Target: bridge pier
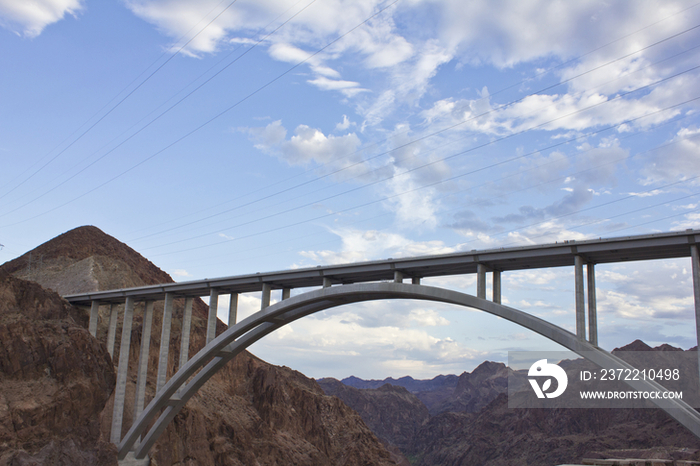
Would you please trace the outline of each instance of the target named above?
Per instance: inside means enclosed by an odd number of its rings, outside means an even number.
[[[129,355],[134,306],[134,297],[127,297],[125,304],[124,318],[121,338],[119,360],[115,390],[114,405],[111,429],[110,441],[118,445],[121,440],[121,432],[124,410]]]
[[[477,297],[482,299],[486,299],[486,265],[479,263],[477,266]]]
[[[575,278],[575,298],[576,320],[576,333],[578,338],[582,340],[586,340],[586,323],[585,302],[583,265],[586,264],[586,272],[588,307],[588,341],[592,344],[598,346],[597,323],[596,288],[595,281],[595,265],[590,261],[585,260],[581,255],[574,256]]]
[[[167,376],[167,367],[169,352],[171,327],[173,307],[174,295],[171,293],[166,293],[164,299],[163,313],[161,334],[158,370],[157,376],[156,391],[158,391],[165,385]]]
[[[486,299],[486,272],[490,270],[485,264],[479,263],[477,266],[477,298]],[[501,303],[501,271],[493,269],[490,269],[492,273],[492,301],[499,304]],[[421,284],[419,282],[413,284]]]
[[[107,349],[110,357],[114,357],[114,349],[116,333],[116,329],[118,318],[118,305],[113,303],[110,306],[110,317],[108,326],[107,345]]]
[[[575,271],[575,303],[576,325],[576,334],[580,341],[586,340],[585,317],[585,305],[583,271],[583,258],[577,254],[574,259],[575,261],[574,265]]]
[[[237,321],[238,294],[239,293],[230,293],[229,313],[228,324],[229,327],[235,325]]]
[[[187,363],[189,355],[189,345],[193,303],[194,299],[193,297],[186,297],[183,313],[183,319],[181,329],[181,344],[178,370],[182,368]],[[235,314],[234,319],[235,321]]]
[[[207,346],[211,341],[213,341],[216,336],[217,311],[218,307],[218,299],[219,291],[212,287],[210,291],[209,308],[207,325],[206,342]]]
[[[588,331],[588,342],[595,346],[598,346],[597,323],[596,285],[595,284],[595,265],[589,261],[586,266],[587,270],[588,304],[588,314],[589,322]]]
[[[692,276],[694,295],[695,318],[696,324],[696,332],[699,351],[698,352],[698,364],[700,370],[700,255],[696,244],[690,245],[691,252],[692,272]]]
[[[142,329],[141,343],[137,376],[137,383],[135,399],[134,415],[134,419],[138,418],[143,410],[145,401],[145,393],[147,377],[149,351],[150,347],[152,320],[155,301],[147,301],[145,304]]]
[[[270,306],[271,300],[271,285],[268,283],[263,283],[262,287],[261,300],[261,309],[264,309]]]
[[[94,300],[91,304],[90,316],[88,329],[90,334],[94,337],[96,337],[96,333],[97,329],[99,314],[99,305],[100,307],[99,301]]]
[[[501,271],[493,270],[492,273],[493,284],[492,295],[492,299],[494,303],[501,304]]]

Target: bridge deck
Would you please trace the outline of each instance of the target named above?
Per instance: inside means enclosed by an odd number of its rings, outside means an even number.
[[[392,259],[252,274],[107,291],[70,295],[63,297],[75,305],[89,305],[94,299],[104,303],[120,303],[130,296],[138,300],[161,299],[166,292],[186,296],[207,296],[213,287],[224,293],[240,293],[260,291],[263,283],[269,284],[272,289],[313,287],[321,286],[324,278],[329,278],[333,284],[346,284],[394,280],[394,271],[399,271],[407,278],[422,278],[477,273],[477,264],[482,264],[492,270],[508,271],[568,266],[573,266],[575,256],[581,256],[588,262],[594,264],[689,257],[691,244],[700,243],[700,230],[687,230],[680,232],[580,241],[572,241],[541,245],[462,252],[450,254]]]

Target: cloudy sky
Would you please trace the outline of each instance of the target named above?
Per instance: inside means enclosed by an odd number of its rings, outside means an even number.
[[[700,4],[691,1],[650,1],[322,0],[123,0],[112,2],[85,0],[0,0],[0,244],[3,263],[76,226],[91,224],[127,243],[179,281],[395,257],[700,228],[700,85]],[[377,302],[341,308],[303,319],[253,346],[253,352],[273,363],[287,365],[314,377],[430,377],[469,370],[485,359],[507,361],[507,350],[560,349],[539,336],[483,313],[417,302]],[[687,348],[696,345],[689,259],[597,267],[600,343],[607,350],[639,338],[653,345],[668,343]],[[503,302],[574,330],[573,269],[554,269],[503,274]],[[475,276],[458,276],[424,282],[475,293]],[[259,308],[259,294],[240,298],[243,316]]]

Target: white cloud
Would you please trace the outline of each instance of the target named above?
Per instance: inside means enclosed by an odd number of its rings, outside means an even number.
[[[559,268],[555,269],[526,270],[510,272],[503,277],[507,280],[508,286],[520,288],[532,287],[533,285],[537,285],[541,290],[543,285],[547,285],[551,287],[554,282],[564,277],[573,277],[573,271]]]
[[[455,46],[463,60],[474,63],[489,63],[501,68],[505,68],[538,58],[554,55],[565,59],[582,55],[609,40],[609,30],[619,31],[620,37],[638,30],[640,26],[650,23],[649,17],[656,20],[670,16],[689,5],[682,2],[666,2],[661,5],[654,1],[620,2],[611,3],[600,0],[588,0],[553,3],[542,0],[523,2],[508,2],[504,8],[504,3],[485,0],[471,1],[467,4],[459,0],[451,0],[438,4],[442,22],[440,30],[442,42]],[[611,44],[587,59],[598,60],[601,54],[619,55],[631,43],[633,47],[653,41],[657,36],[664,37],[694,24],[692,14],[671,16],[657,28],[639,31],[631,41]]]
[[[668,182],[686,179],[697,176],[700,172],[700,138],[700,128],[683,128],[677,132],[670,145],[665,146],[659,150],[653,151],[644,157],[644,165],[642,172],[647,184],[662,182]],[[697,185],[700,181],[696,180],[692,183]]]
[[[342,92],[345,96],[351,97],[361,92],[366,92],[367,90],[360,87],[358,82],[330,79],[324,76],[320,76],[312,80],[307,81],[322,90],[336,90]]]
[[[156,26],[160,32],[176,41],[169,46],[172,51],[176,51],[188,42],[190,42],[182,51],[191,56],[197,56],[201,53],[212,53],[218,50],[219,43],[225,39],[228,30],[242,19],[235,9],[230,9],[223,12],[219,3],[213,0],[207,1],[193,2],[185,0],[125,0],[127,6],[135,15]],[[208,25],[220,12],[221,16]]]
[[[21,33],[27,37],[38,37],[46,26],[47,26],[63,19],[66,14],[76,16],[79,11],[83,9],[83,4],[82,0],[40,0],[24,1],[0,0],[0,25],[17,33]]]
[[[700,229],[700,213],[692,212],[685,215],[683,220],[673,222],[673,227],[672,225],[671,230],[680,231],[688,229]]]
[[[600,283],[597,294],[599,314],[611,314],[620,317],[645,321],[656,321],[660,326],[664,319],[676,320],[681,319],[690,319],[694,318],[691,274],[687,272],[690,265],[687,260],[665,260],[625,264],[619,264],[596,272],[597,283]]]
[[[271,152],[274,147],[282,143],[286,139],[287,130],[282,125],[281,120],[277,120],[264,127],[246,128],[239,128],[240,131],[250,134],[254,142],[257,149],[267,152]]]
[[[365,313],[364,305],[355,305],[351,308],[341,308],[316,314],[297,321],[291,325],[293,331],[283,334],[276,332],[265,339],[265,344],[285,353],[292,354],[298,352],[301,347],[307,358],[314,358],[316,353],[327,360],[334,356],[360,356],[368,367],[382,367],[386,375],[396,375],[398,371],[411,370],[400,375],[409,373],[416,377],[433,373],[445,373],[444,367],[459,365],[463,367],[471,367],[474,359],[483,358],[484,353],[464,346],[450,337],[437,337],[421,329],[380,324],[376,326],[361,326],[358,322],[359,314]],[[387,309],[387,302],[369,303],[376,314],[376,306],[384,306],[383,311]]]
[[[344,131],[348,129],[351,125],[355,125],[355,123],[350,121],[347,115],[343,115],[343,119],[341,123],[336,124],[335,130],[338,131]]]
[[[428,241],[418,242],[410,240],[398,234],[372,230],[367,231],[345,228],[330,231],[339,236],[343,242],[340,251],[323,250],[317,251],[301,251],[300,254],[318,264],[337,264],[364,261],[391,257],[395,258],[434,254],[441,254],[455,252],[454,248],[448,247],[441,241]]]

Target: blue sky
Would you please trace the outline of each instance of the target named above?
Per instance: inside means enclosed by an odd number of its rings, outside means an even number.
[[[699,145],[700,5],[693,1],[547,2],[428,0],[289,0],[246,1],[142,0],[99,2],[87,0],[0,1],[0,242],[2,263],[70,229],[89,223],[127,243],[179,281],[364,260],[700,228],[700,166]],[[314,377],[426,377],[469,370],[485,359],[507,361],[507,350],[559,349],[516,326],[481,313],[414,302],[379,302],[343,308],[306,318],[254,345],[252,352],[273,363],[287,365]],[[688,348],[696,344],[689,260],[598,266],[600,343],[607,350],[640,338],[651,344],[669,343]],[[573,329],[573,270],[554,269],[503,274],[503,294],[505,303]],[[474,293],[475,276],[425,281]],[[259,295],[241,297],[242,316],[259,308]],[[222,317],[228,301],[221,299]]]

